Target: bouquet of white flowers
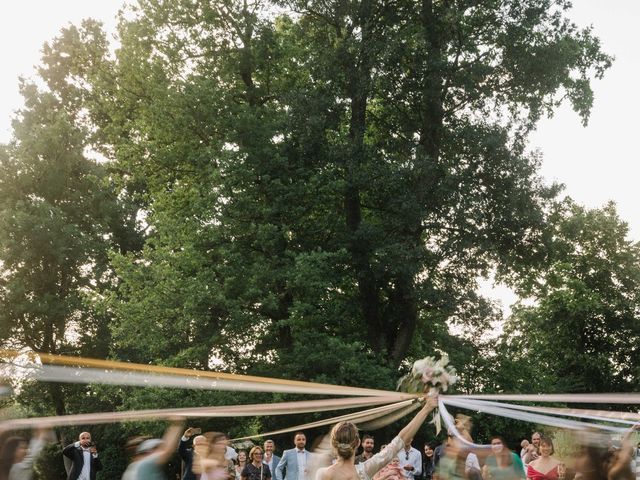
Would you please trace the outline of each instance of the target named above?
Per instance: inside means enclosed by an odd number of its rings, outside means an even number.
[[[446,392],[448,387],[456,382],[458,377],[454,368],[449,365],[449,357],[445,352],[438,361],[433,357],[426,357],[414,362],[411,372],[402,377],[398,383],[398,390],[404,391],[410,393],[437,393],[441,391]]]
[[[411,372],[402,377],[399,381],[397,386],[398,390],[404,391],[410,393],[427,393],[430,395],[436,395],[441,391],[445,391],[458,380],[455,369],[449,365],[449,358],[447,354],[443,353],[438,361],[433,357],[426,357],[414,362]],[[436,428],[436,434],[439,434],[441,427],[441,420],[438,408],[434,412],[434,417],[432,421]]]

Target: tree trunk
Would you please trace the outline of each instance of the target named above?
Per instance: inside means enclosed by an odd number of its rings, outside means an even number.
[[[357,53],[349,57],[349,63],[345,63],[345,69],[350,82],[348,87],[351,104],[349,132],[351,147],[345,163],[346,186],[344,196],[344,204],[346,225],[351,235],[349,247],[352,264],[358,284],[359,299],[369,343],[374,350],[381,351],[385,345],[382,326],[379,288],[371,267],[372,246],[361,230],[362,223],[361,188],[360,168],[365,159],[364,137],[366,129],[366,112],[370,86],[372,58],[372,50],[370,42],[370,27],[372,7],[372,0],[363,0],[358,11],[358,22],[362,32],[362,36]]]
[[[434,209],[438,205],[425,205],[427,198],[438,198],[433,193],[444,175],[439,160],[442,138],[444,111],[443,104],[445,59],[442,50],[442,35],[440,21],[434,9],[433,0],[423,0],[421,6],[421,16],[427,55],[423,81],[420,136],[414,174],[414,183],[411,187],[417,207],[415,217],[410,221],[407,231],[407,242],[410,248],[422,248],[423,238],[422,220],[430,209]],[[414,272],[411,265],[407,265],[408,273],[401,275],[396,281],[394,296],[397,302],[394,306],[399,318],[399,326],[391,351],[391,360],[397,367],[405,357],[416,329],[419,312],[416,301],[415,276],[420,272]]]

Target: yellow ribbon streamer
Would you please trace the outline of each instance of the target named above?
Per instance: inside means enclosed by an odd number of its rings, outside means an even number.
[[[299,393],[307,393],[358,396],[394,396],[399,400],[407,398],[409,394],[382,390],[343,386],[309,382],[217,372],[192,370],[181,368],[123,362],[77,357],[72,357],[35,352],[23,353],[12,350],[0,350],[0,356],[15,358],[26,355],[33,359],[38,358],[44,364],[60,365],[96,368],[117,371],[131,371],[173,375],[239,382],[246,384],[283,386],[290,387],[286,389],[278,388],[278,392]],[[261,391],[269,390],[260,387]],[[414,398],[418,395],[409,395]]]

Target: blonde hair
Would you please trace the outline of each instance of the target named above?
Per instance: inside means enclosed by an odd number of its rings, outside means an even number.
[[[258,446],[254,446],[251,450],[250,449],[248,461],[251,462],[253,462],[253,458],[254,454],[258,451],[260,451],[260,453],[264,454],[264,451],[262,447]]]
[[[333,427],[330,434],[332,447],[338,456],[344,459],[348,459],[352,457],[360,443],[360,439],[357,428],[352,422],[340,422]]]

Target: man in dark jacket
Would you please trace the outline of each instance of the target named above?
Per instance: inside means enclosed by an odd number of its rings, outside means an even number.
[[[178,452],[183,462],[183,473],[182,480],[196,480],[196,475],[192,472],[193,456],[193,447],[202,444],[207,444],[209,440],[204,436],[199,434],[201,430],[196,428],[190,427],[184,433],[180,440],[178,448]]]
[[[88,432],[82,432],[79,437],[79,441],[69,445],[64,448],[62,454],[70,460],[71,465],[68,471],[68,475],[67,480],[95,480],[97,472],[102,469],[102,465],[98,456],[97,450],[91,439],[91,434]]]

